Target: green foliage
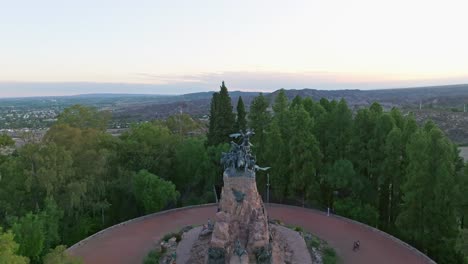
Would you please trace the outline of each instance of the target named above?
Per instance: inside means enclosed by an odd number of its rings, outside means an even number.
[[[164,125],[170,130],[172,134],[177,134],[182,136],[187,135],[196,131],[200,129],[200,124],[196,122],[187,114],[176,114],[169,117],[165,120]]]
[[[183,205],[200,204],[214,201],[213,185],[218,177],[219,166],[211,162],[208,151],[205,147],[203,139],[197,138],[188,138],[178,143],[175,152],[175,164],[177,164],[174,177],[172,181],[177,187],[178,191],[182,194],[181,201]]]
[[[208,145],[216,145],[224,143],[228,143],[230,139],[229,135],[235,132],[235,116],[232,110],[231,98],[230,97],[227,89],[223,81],[220,88],[220,92],[214,94],[211,102],[210,117],[210,121],[208,135]]]
[[[299,226],[295,226],[297,227],[294,227],[294,231],[299,232],[303,232],[303,228]]]
[[[288,143],[289,149],[289,155],[291,158],[289,162],[290,171],[294,177],[291,177],[290,188],[290,193],[302,196],[303,203],[308,198],[312,198],[318,188],[318,180],[316,176],[316,172],[320,164],[322,158],[318,143],[315,137],[311,132],[313,126],[313,122],[309,115],[300,104],[298,106],[294,107],[291,112],[291,136]]]
[[[132,129],[121,136],[122,142],[119,155],[121,165],[132,171],[137,171],[144,169],[167,178],[171,174],[172,161],[176,139],[171,136],[170,130],[166,127],[149,123],[143,123],[145,124],[136,125],[131,128]]]
[[[242,97],[239,97],[237,106],[236,110],[237,110],[236,129],[238,131],[244,131],[247,127],[247,122],[246,118],[247,114],[245,108],[245,106],[243,102]]]
[[[50,197],[45,199],[45,208],[41,213],[41,217],[43,220],[45,236],[44,247],[45,249],[52,248],[56,245],[61,242],[60,231],[60,225],[62,221],[63,217],[63,211],[59,209],[57,203]]]
[[[397,225],[402,231],[405,237],[425,252],[434,257],[436,261],[443,263],[458,263],[452,258],[455,254],[455,245],[458,234],[458,228],[455,210],[456,193],[452,190],[455,185],[455,174],[454,159],[455,155],[451,144],[441,131],[431,123],[427,123],[424,127],[414,134],[408,146],[408,159],[407,180],[403,187],[403,200],[402,211],[397,220]]]
[[[281,89],[278,93],[275,99],[273,106],[273,110],[276,115],[286,112],[289,106],[288,98],[287,97],[284,89]]]
[[[379,214],[376,208],[369,204],[365,204],[361,201],[356,198],[348,197],[350,198],[340,199],[335,201],[334,205],[336,213],[363,223],[376,227],[378,224],[378,218]]]
[[[307,241],[307,247],[310,248],[318,249],[320,245],[320,240],[317,238],[313,236],[312,238]]]
[[[250,128],[254,130],[255,134],[252,138],[253,152],[256,154],[257,162],[260,166],[271,166],[267,162],[267,157],[266,159],[267,151],[267,131],[271,121],[271,115],[268,111],[269,102],[267,100],[261,93],[260,95],[254,98],[252,102],[250,107],[250,111],[248,115],[248,124]],[[258,173],[256,178],[258,186],[265,186],[266,180],[265,173]]]
[[[323,263],[326,264],[334,264],[338,263],[338,257],[334,249],[329,247],[326,247],[323,251]]]
[[[20,246],[18,252],[22,255],[27,257],[34,262],[39,261],[42,255],[44,248],[45,241],[44,222],[39,215],[28,213],[27,215],[19,219],[13,226],[13,231],[15,235],[15,240]]]
[[[0,264],[27,264],[29,263],[29,259],[25,257],[17,255],[19,247],[19,245],[15,242],[14,238],[14,234],[10,231],[6,232],[3,232],[2,228],[0,226]]]
[[[163,236],[162,241],[167,242],[172,238],[174,237],[176,238],[176,242],[180,242],[182,240],[182,236],[183,232],[182,229],[180,232],[174,233],[169,233]]]
[[[10,146],[12,146],[16,143],[14,141],[9,135],[5,134],[0,134],[0,148]]]
[[[145,170],[142,170],[136,174],[134,180],[134,193],[136,200],[144,209],[147,214],[156,212],[161,210],[166,207],[170,203],[175,203],[179,195],[175,188],[174,184],[168,181],[163,180],[156,175],[152,174]]]
[[[153,250],[148,253],[148,254],[145,258],[143,262],[143,264],[159,264],[159,259],[160,259],[162,255],[160,251]]]
[[[43,261],[44,264],[79,264],[83,263],[82,260],[76,257],[71,256],[66,253],[66,247],[62,245],[58,246],[50,251],[47,255],[44,256]]]
[[[257,173],[258,190],[263,194],[267,173],[271,180],[271,200],[333,209],[336,213],[371,225],[397,236],[417,247],[440,263],[461,263],[463,246],[459,236],[468,216],[468,166],[461,161],[455,147],[432,122],[419,127],[413,115],[404,115],[396,109],[387,112],[378,104],[352,112],[344,101],[322,99],[318,102],[311,99],[296,97],[289,103],[285,90],[280,90],[274,100],[270,114],[268,100],[261,94],[252,101],[246,123],[256,132],[252,139],[254,153],[260,166],[271,166],[271,171]],[[10,155],[0,157],[0,226],[12,229],[20,248],[9,242],[1,244],[11,249],[0,257],[13,264],[16,252],[29,257],[33,263],[40,263],[42,256],[59,244],[72,244],[105,227],[164,208],[210,202],[214,201],[213,186],[222,184],[221,152],[228,150],[229,134],[244,126],[245,112],[242,100],[238,101],[237,129],[227,88],[222,84],[220,92],[213,94],[208,135],[198,137],[195,132],[203,131],[188,115],[175,115],[164,121],[136,124],[118,138],[105,133],[109,114],[80,106],[74,106],[63,113],[41,141],[25,145]],[[12,143],[10,137],[0,136],[0,147]],[[11,240],[13,235],[0,235],[2,241]],[[52,255],[61,257],[59,248]]]
[[[107,125],[110,119],[110,114],[107,112],[100,112],[93,108],[83,106],[79,105],[75,105],[65,109],[59,116],[56,125],[60,125],[65,124],[71,127],[83,129],[91,128],[103,131],[107,129]]]

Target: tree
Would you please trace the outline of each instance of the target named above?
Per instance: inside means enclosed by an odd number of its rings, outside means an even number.
[[[171,182],[163,180],[156,175],[152,174],[145,170],[142,170],[136,174],[134,180],[134,194],[138,203],[143,207],[146,214],[153,213],[159,211],[163,209],[170,203],[174,203],[177,201],[179,194],[176,190],[175,185]]]
[[[213,93],[210,105],[209,124],[207,135],[207,144],[210,145],[215,145],[218,140],[218,129],[219,123],[217,119],[218,118],[219,98],[219,94],[220,93],[217,92]]]
[[[250,111],[248,115],[249,123],[249,127],[254,130],[255,134],[252,138],[253,148],[255,155],[256,153],[258,164],[265,164],[266,160],[265,158],[266,136],[266,132],[271,121],[271,116],[267,109],[268,109],[269,104],[266,98],[265,98],[261,92],[260,95],[254,98],[252,102],[250,107]]]
[[[31,193],[26,190],[25,185],[27,177],[26,173],[24,173],[25,166],[19,157],[13,156],[5,157],[4,162],[0,162],[0,209],[0,226],[8,224],[11,217],[15,217],[22,216],[32,209],[32,202]]]
[[[407,180],[403,187],[403,203],[401,212],[397,219],[397,225],[407,239],[438,262],[443,263],[458,263],[456,259],[455,244],[458,233],[458,226],[454,208],[456,193],[452,190],[455,183],[455,171],[452,145],[439,129],[429,122],[421,129],[413,135],[408,146],[408,159]]]
[[[468,221],[468,197],[464,194],[468,193],[468,163],[465,163],[465,165],[462,173],[459,174],[458,179],[458,198],[459,196],[458,203],[458,212],[460,219],[460,227],[462,230],[467,227],[466,226],[466,221]]]
[[[293,133],[291,124],[292,120],[290,111],[289,110],[289,103],[284,90],[285,89],[281,89],[275,98],[275,101],[272,107],[274,111],[274,116],[265,134],[266,136],[264,151],[265,162],[265,166],[271,166],[272,168],[269,172],[271,176],[272,192],[280,202],[289,196],[288,193],[292,190],[290,186],[291,169],[290,165],[291,153],[289,142]]]
[[[242,131],[246,130],[247,127],[247,123],[246,116],[247,115],[243,101],[241,96],[239,96],[237,107],[237,111],[236,130],[238,131]]]
[[[341,198],[346,198],[348,197],[354,200],[360,200],[359,195],[363,189],[363,183],[361,177],[354,170],[353,164],[348,160],[342,159],[334,162],[332,166],[328,170],[324,176],[324,180],[322,183],[322,187],[324,194],[324,200],[329,207],[333,208],[335,206],[333,204],[336,199]]]
[[[176,114],[169,117],[168,117],[164,123],[169,129],[173,134],[177,134],[181,136],[185,136],[189,135],[189,133],[193,132],[199,129],[200,125],[191,118],[190,115],[186,114]]]
[[[181,195],[181,201],[183,205],[200,204],[214,200],[213,191],[214,178],[213,171],[218,171],[212,169],[207,151],[205,148],[203,140],[198,138],[189,138],[180,142],[177,147],[175,153],[175,176],[173,181]]]
[[[94,108],[87,107],[79,105],[75,105],[65,109],[59,116],[57,120],[56,125],[66,124],[72,127],[84,129],[91,128],[103,131],[107,130],[107,125],[110,119],[110,113],[105,111],[101,112],[98,111]]]
[[[14,141],[9,135],[5,134],[0,134],[0,148],[5,147],[13,146],[15,143]]]
[[[231,134],[235,131],[235,116],[232,110],[231,98],[230,97],[227,89],[223,80],[219,93],[214,93],[212,99],[211,103],[210,116],[210,125],[208,133],[208,145],[217,145],[223,143],[228,143],[230,139],[229,136]]]
[[[289,184],[291,175],[289,172],[289,149],[287,149],[282,137],[279,125],[277,120],[275,119],[271,124],[268,130],[266,141],[265,150],[265,155],[268,166],[271,166],[271,171],[270,169],[272,192],[278,199],[281,203],[287,196],[288,188]]]
[[[385,208],[388,210],[381,213],[381,219],[382,229],[394,228],[395,220],[399,213],[401,202],[402,204],[401,197],[402,196],[401,187],[404,182],[405,168],[405,164],[403,159],[405,151],[405,147],[402,133],[399,127],[395,126],[388,134],[385,141],[384,151],[385,159],[383,163],[381,178],[381,188],[385,189],[385,193],[382,189],[382,194],[386,193],[387,195],[381,195],[381,204],[386,204]]]
[[[48,254],[44,256],[43,261],[44,264],[79,264],[83,263],[80,258],[71,256],[66,253],[66,247],[62,245],[60,245],[55,248],[50,250]]]
[[[44,223],[40,216],[36,214],[28,213],[27,215],[19,219],[13,226],[13,231],[15,235],[15,241],[20,245],[19,249],[19,253],[24,256],[28,257],[31,261],[35,262],[39,261],[42,255],[44,248],[45,237],[46,235],[44,229]]]
[[[143,169],[147,170],[151,173],[161,175],[166,179],[171,179],[173,171],[172,166],[176,143],[176,139],[171,134],[168,128],[163,126],[149,123],[142,123],[144,124],[135,125],[127,132],[120,137],[122,141],[119,147],[119,164],[131,171],[136,172]]]
[[[302,105],[299,103],[292,107],[291,113],[292,121],[292,137],[288,140],[290,161],[289,165],[291,173],[290,192],[291,196],[301,197],[303,206],[305,204],[305,200],[309,198],[314,198],[314,195],[317,195],[319,189],[316,171],[320,163],[321,155],[318,143],[311,131],[313,126],[313,122],[307,111],[305,111]]]
[[[58,206],[54,199],[50,197],[45,199],[45,208],[41,211],[40,216],[42,220],[43,218],[44,231],[46,235],[44,242],[44,249],[48,249],[52,248],[62,241],[60,236],[61,232],[60,227],[63,217],[63,212]]]
[[[17,255],[18,249],[19,249],[19,245],[15,242],[14,238],[14,234],[10,231],[6,232],[3,232],[2,228],[0,226],[0,264],[27,264],[29,263],[29,259],[25,257]]]

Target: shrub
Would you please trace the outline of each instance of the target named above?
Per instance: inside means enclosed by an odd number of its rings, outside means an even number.
[[[303,228],[298,226],[297,226],[293,228],[295,229],[294,230],[298,232],[303,232]]]
[[[323,256],[322,254],[323,259],[323,263],[326,264],[334,264],[338,263],[338,258],[335,251],[331,248],[330,247],[326,247],[323,251]]]
[[[143,264],[159,264],[159,260],[162,254],[160,251],[153,250],[152,252],[151,250],[144,260]]]

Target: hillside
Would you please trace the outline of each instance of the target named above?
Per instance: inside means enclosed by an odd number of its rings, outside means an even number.
[[[296,96],[309,97],[318,100],[325,98],[332,100],[339,100],[343,98],[347,101],[351,109],[356,110],[370,105],[374,102],[379,102],[387,111],[393,107],[401,108],[404,113],[412,112],[420,124],[428,120],[434,120],[456,144],[468,144],[468,114],[463,112],[463,104],[468,102],[468,85],[453,85],[447,86],[395,89],[371,90],[318,90],[314,89],[286,90],[286,94],[290,100]],[[201,117],[209,113],[210,103],[212,92],[205,92],[164,98],[164,100],[158,101],[130,104],[121,107],[117,107],[114,111],[114,118],[131,121],[140,121],[158,118],[165,118],[170,115],[181,112],[189,113],[194,116]],[[252,100],[259,93],[249,93],[236,91],[230,93],[234,107],[240,95],[243,99],[248,109]],[[272,102],[279,91],[264,94]]]
[[[205,117],[209,113],[211,97],[213,92],[201,92],[181,95],[112,94],[90,94],[73,96],[0,99],[0,114],[4,114],[4,120],[0,120],[0,129],[11,128],[41,128],[41,122],[48,126],[63,109],[75,104],[81,104],[112,111],[115,120],[118,124],[164,118],[176,113],[184,112],[196,117]],[[430,119],[435,121],[447,134],[453,141],[459,144],[468,144],[468,115],[463,112],[464,103],[468,103],[468,84],[462,85],[454,85],[412,88],[369,90],[318,90],[314,89],[286,90],[287,97],[292,100],[295,96],[310,97],[317,101],[323,98],[334,100],[345,99],[352,110],[368,106],[374,102],[378,102],[387,110],[397,106],[405,113],[413,112],[420,123]],[[230,95],[234,106],[240,95],[243,99],[247,109],[258,92],[231,91]],[[263,94],[272,102],[279,91]],[[40,120],[27,120],[31,116]]]

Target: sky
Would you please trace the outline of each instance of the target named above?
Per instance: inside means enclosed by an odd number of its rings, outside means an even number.
[[[74,1],[52,0],[0,0],[0,97],[97,93],[139,93],[172,94],[216,90],[223,79],[230,90],[271,91],[281,88],[292,89],[308,88],[321,89],[373,89],[468,83],[468,15],[468,0],[346,0],[268,1],[188,0],[159,1],[155,0],[86,0]]]

